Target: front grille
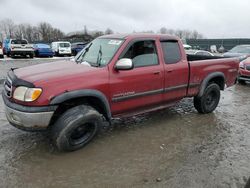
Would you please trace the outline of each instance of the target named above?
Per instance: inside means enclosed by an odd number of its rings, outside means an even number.
[[[9,76],[8,76],[5,81],[4,84],[4,89],[5,95],[9,98],[13,97],[12,96],[12,81]]]
[[[250,65],[247,65],[246,68],[246,70],[250,71]]]

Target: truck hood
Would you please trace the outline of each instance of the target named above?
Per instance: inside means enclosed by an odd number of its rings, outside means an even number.
[[[18,78],[32,83],[36,85],[37,83],[53,81],[59,80],[63,80],[67,78],[83,76],[84,75],[86,76],[87,73],[91,73],[101,68],[93,67],[91,67],[87,65],[77,64],[75,62],[71,61],[59,61],[57,62],[53,62],[30,66],[18,69],[15,69],[14,72]]]

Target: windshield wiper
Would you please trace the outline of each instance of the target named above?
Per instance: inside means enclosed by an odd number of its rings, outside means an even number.
[[[89,50],[89,49],[92,45],[94,43],[90,43],[88,47],[86,47],[86,48],[82,55],[79,56],[81,57],[78,57],[78,58],[76,61],[77,64],[81,63],[85,55]],[[78,61],[79,58],[80,60]]]
[[[102,48],[101,44],[98,52],[97,63],[98,68],[100,65],[101,67],[102,55]]]

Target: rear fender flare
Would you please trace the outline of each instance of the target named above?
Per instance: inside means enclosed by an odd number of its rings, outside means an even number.
[[[204,77],[206,78],[202,81],[200,89],[198,96],[199,97],[201,97],[203,95],[206,88],[209,82],[213,79],[218,77],[223,78],[224,84],[225,82],[225,75],[221,72],[215,72],[210,74],[206,77]]]

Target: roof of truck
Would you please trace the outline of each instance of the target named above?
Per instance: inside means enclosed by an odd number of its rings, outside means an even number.
[[[143,33],[134,33],[130,34],[118,34],[104,35],[98,38],[105,38],[122,39],[126,39],[131,38],[129,39],[138,38],[161,38],[173,40],[178,40],[178,38],[174,36],[165,34],[159,34]]]

